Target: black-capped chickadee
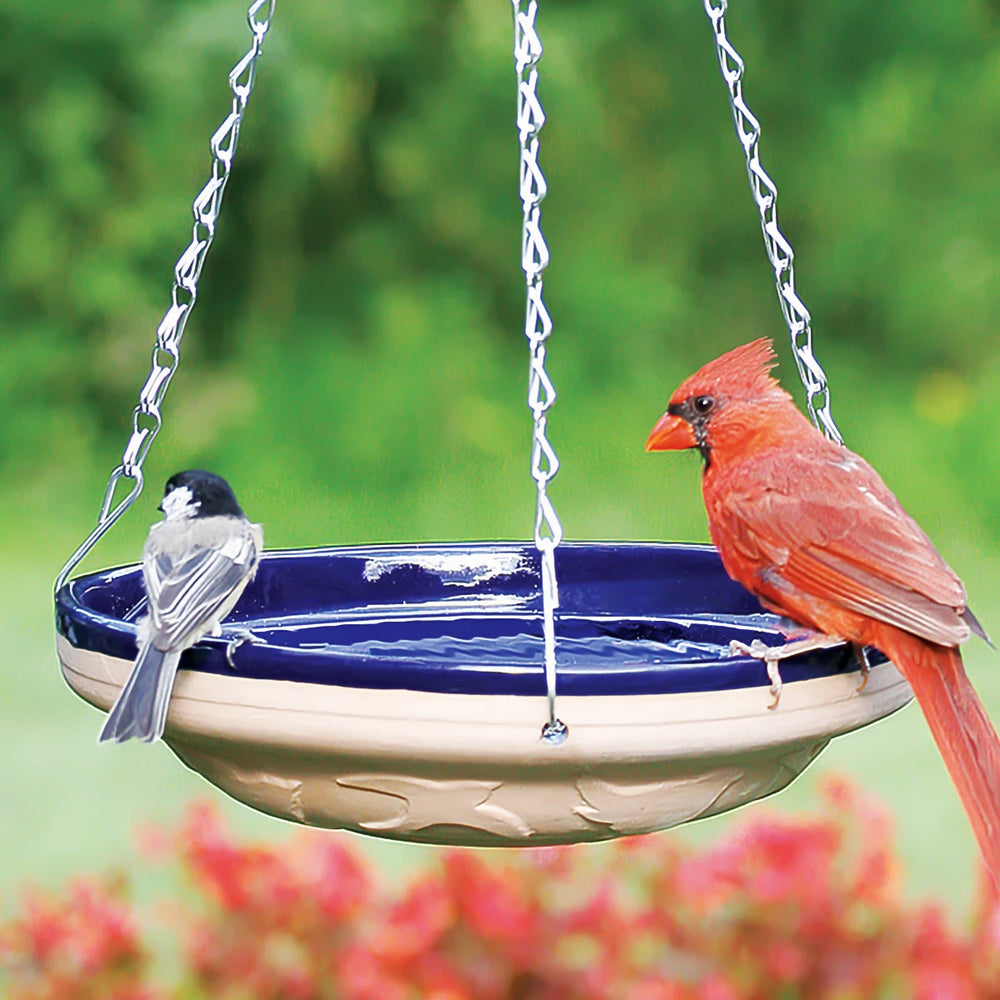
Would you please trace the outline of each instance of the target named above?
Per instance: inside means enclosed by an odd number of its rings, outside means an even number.
[[[177,473],[168,480],[160,508],[166,516],[151,528],[143,552],[142,568],[149,612],[139,623],[137,639],[139,651],[132,671],[104,725],[98,740],[121,742],[133,738],[153,743],[163,735],[174,680],[182,652],[208,634],[221,635],[221,623],[230,612],[256,571],[263,546],[262,528],[248,521],[227,481],[217,475],[199,469]]]

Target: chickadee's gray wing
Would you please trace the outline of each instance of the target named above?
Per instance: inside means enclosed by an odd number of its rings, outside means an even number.
[[[253,575],[259,556],[249,524],[242,524],[243,529],[228,533],[215,544],[205,545],[196,544],[175,552],[172,546],[158,552],[155,546],[147,546],[143,561],[143,570],[149,605],[151,641],[160,649],[178,649],[193,644],[221,620],[231,607],[230,598]]]

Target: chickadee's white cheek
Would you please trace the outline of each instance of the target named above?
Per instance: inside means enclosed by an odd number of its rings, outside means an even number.
[[[165,496],[161,504],[166,520],[176,520],[194,517],[198,511],[200,503],[194,500],[191,490],[186,487],[178,487]]]

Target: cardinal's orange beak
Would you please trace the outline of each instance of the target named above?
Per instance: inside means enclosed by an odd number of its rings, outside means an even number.
[[[697,442],[692,427],[684,418],[667,412],[663,415],[651,432],[646,443],[646,451],[679,450],[697,447]]]

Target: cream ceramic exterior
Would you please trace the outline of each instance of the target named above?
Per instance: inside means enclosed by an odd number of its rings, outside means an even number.
[[[783,788],[817,756],[831,738],[891,714],[911,699],[910,688],[890,663],[875,667],[861,693],[857,673],[785,684],[779,706],[771,711],[768,687],[698,694],[559,698],[559,715],[570,727],[567,741],[552,747],[538,738],[547,716],[545,698],[372,690],[179,671],[164,739],[182,761],[233,797],[263,812],[301,823],[417,842],[488,846],[522,846],[599,840],[657,830],[727,810]],[[75,648],[62,635],[56,639],[64,677],[77,695],[107,711],[130,672],[132,662]]]

